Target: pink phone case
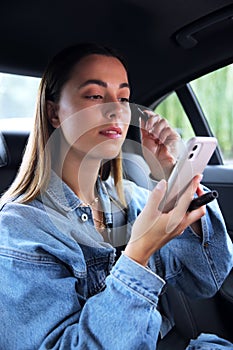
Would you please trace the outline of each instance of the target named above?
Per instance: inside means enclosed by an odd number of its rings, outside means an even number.
[[[168,185],[167,192],[164,198],[160,204],[159,209],[164,212],[170,211],[176,204],[178,200],[190,183],[193,178],[198,174],[202,174],[204,170],[213,153],[216,148],[217,144],[217,139],[213,137],[192,137],[186,144],[185,148],[177,162],[168,180]]]

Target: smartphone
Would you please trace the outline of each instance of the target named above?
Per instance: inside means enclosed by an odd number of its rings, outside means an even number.
[[[204,170],[213,153],[217,146],[217,139],[213,137],[193,137],[187,141],[187,142],[182,153],[176,163],[168,180],[167,191],[165,196],[159,205],[159,209],[163,212],[168,212],[175,207],[176,203],[187,188],[192,180],[197,174],[201,174]]]

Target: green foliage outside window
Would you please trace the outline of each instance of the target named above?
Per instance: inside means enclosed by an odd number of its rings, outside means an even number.
[[[233,159],[233,65],[229,65],[219,70],[202,77],[192,82],[191,85],[200,102],[205,115],[219,143],[225,159]]]
[[[194,134],[194,133],[191,126],[186,114],[181,105],[175,93],[172,93],[161,103],[156,107],[155,112],[166,118],[171,126],[176,129],[184,140],[186,140],[195,135]]]
[[[217,138],[225,161],[233,162],[233,65],[230,65],[197,79],[190,83],[198,99],[202,109],[213,132],[213,133]],[[193,132],[186,115],[175,93],[173,93],[156,107],[156,111],[167,119],[171,125],[179,131],[184,139],[188,139],[189,137],[193,136]]]

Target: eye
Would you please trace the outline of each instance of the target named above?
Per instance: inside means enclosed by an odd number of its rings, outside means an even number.
[[[119,100],[118,98],[119,102],[125,103],[129,103],[129,98],[119,98]]]
[[[104,98],[100,95],[86,95],[85,98],[92,100],[96,100]]]

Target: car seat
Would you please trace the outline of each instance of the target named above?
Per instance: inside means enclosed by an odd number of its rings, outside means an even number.
[[[17,173],[22,160],[22,156],[28,137],[28,133],[21,133],[17,134],[14,132],[0,132],[0,180],[1,178],[0,185],[0,195],[7,189],[14,179]]]
[[[8,162],[8,149],[3,135],[0,132],[0,167],[6,166]]]

